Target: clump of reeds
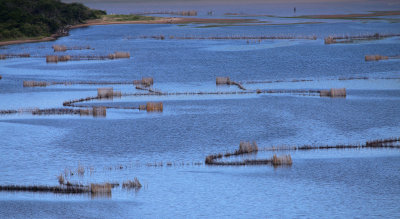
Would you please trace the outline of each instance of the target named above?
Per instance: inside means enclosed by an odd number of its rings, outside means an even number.
[[[143,77],[142,80],[142,84],[148,86],[153,85],[154,82],[152,77]]]
[[[274,166],[283,165],[292,165],[292,160],[291,155],[289,155],[279,156],[279,157],[275,154],[274,154],[272,159],[272,163]]]
[[[1,81],[2,77],[0,74],[0,79]]]
[[[225,84],[229,85],[230,83],[231,82],[229,77],[216,77],[216,84],[218,85]]]
[[[6,55],[4,54],[0,54],[0,60],[2,60],[6,59]]]
[[[346,90],[345,88],[335,89],[331,88],[333,89],[327,90],[321,90],[320,92],[320,96],[323,97],[346,97]]]
[[[129,180],[124,182],[123,181],[122,188],[133,189],[131,188],[136,189],[140,189],[142,186],[138,179],[135,177],[133,181]]]
[[[113,59],[126,58],[130,58],[130,53],[128,52],[114,52],[113,54],[109,54],[108,57],[109,59]]]
[[[114,97],[121,97],[122,96],[122,92],[120,91],[114,91],[113,94]]]
[[[93,112],[93,116],[96,117],[106,117],[106,107],[102,106],[100,107],[93,107],[92,112]]]
[[[387,60],[388,58],[388,56],[376,55],[366,55],[365,57],[365,61],[372,61]]]
[[[46,62],[53,62],[57,63],[59,60],[58,61],[58,56],[54,55],[47,55],[46,58]]]
[[[245,90],[246,90],[240,83],[233,81],[231,81],[229,77],[216,77],[216,85],[235,85],[239,87],[240,89]]]
[[[58,181],[60,185],[63,185],[65,182],[64,176],[61,174],[58,176],[57,177]]]
[[[93,182],[90,186],[90,192],[93,194],[111,194],[112,185],[110,183],[98,184],[93,184]]]
[[[147,102],[146,104],[146,108],[147,112],[162,112],[163,110],[163,103],[161,102]]]
[[[93,114],[91,110],[87,109],[81,109],[80,108],[79,113],[82,117],[83,115],[86,116]]]
[[[60,56],[58,57],[58,61],[63,62],[70,61],[71,60],[71,56],[69,55],[63,55],[65,56]]]
[[[336,43],[336,41],[333,37],[329,36],[329,37],[324,38],[324,43],[327,44],[332,44]]]
[[[112,98],[114,96],[113,87],[105,87],[103,88],[98,88],[97,90],[98,92],[97,97],[100,98]]]
[[[239,145],[239,149],[238,152],[237,150],[238,154],[250,153],[254,152],[258,152],[258,146],[256,142],[254,140],[251,144],[250,142],[245,142],[241,141]]]
[[[142,77],[142,79],[140,80],[135,80],[132,82],[136,85],[140,85],[149,86],[153,85],[154,81],[152,77]]]
[[[39,86],[40,87],[45,87],[49,85],[49,83],[44,81],[23,81],[23,87],[35,87]]]
[[[67,47],[63,45],[53,45],[52,47],[54,50],[54,52],[63,51],[63,52],[67,50]]]
[[[208,155],[205,160],[205,164],[214,164],[215,161],[213,160],[218,159],[223,157],[223,154],[219,153],[221,154]]]

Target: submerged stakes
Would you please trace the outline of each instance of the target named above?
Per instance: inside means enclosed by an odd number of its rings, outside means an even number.
[[[114,187],[118,187],[119,183],[115,184],[109,183],[104,183],[100,184],[96,183],[92,183],[88,186],[89,185],[71,184],[70,182],[64,183],[64,179],[60,180],[60,177],[59,180],[60,186],[54,186],[26,185],[28,186],[20,185],[0,185],[0,191],[11,191],[16,192],[14,191],[25,192],[46,192],[60,194],[90,194],[93,196],[101,196],[103,195],[110,196]],[[134,181],[127,181],[123,184],[122,188],[133,188],[138,191],[142,186],[138,179],[135,176]]]
[[[327,44],[347,43],[351,43],[359,41],[373,40],[377,40],[386,38],[400,36],[400,34],[382,34],[376,33],[372,35],[368,35],[350,36],[329,36],[325,38],[324,39],[324,43]]]
[[[89,192],[87,188],[82,187],[68,186],[41,186],[35,185],[31,186],[13,185],[0,185],[0,191],[16,191],[37,192],[49,192],[53,193],[72,194],[83,193],[87,193]]]
[[[130,53],[128,52],[114,52],[116,53],[109,54],[105,56],[101,56],[87,55],[88,56],[80,55],[65,55],[61,56],[55,55],[47,55],[46,58],[46,62],[49,63],[54,63],[70,61],[89,60],[105,60],[109,59],[109,60],[125,58],[130,58]]]
[[[205,163],[207,165],[233,166],[254,165],[267,165],[269,164],[274,166],[285,165],[292,165],[292,160],[291,155],[276,156],[278,155],[274,154],[272,158],[268,159],[235,161],[230,162],[226,161],[216,161],[224,157],[237,156],[252,153],[257,153],[259,149],[256,143],[244,142],[240,142],[239,149],[232,153],[228,153],[222,154],[222,153],[210,155],[206,156]],[[395,148],[400,149],[400,137],[396,138],[380,139],[369,141],[362,145],[334,145],[316,146],[306,145],[302,146],[282,147],[273,147],[261,149],[263,151],[273,151],[271,152],[280,151],[303,150],[337,149],[346,149],[369,148]]]

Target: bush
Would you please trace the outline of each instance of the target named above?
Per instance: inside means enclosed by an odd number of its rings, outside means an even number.
[[[72,25],[82,23],[89,19],[95,19],[107,13],[105,11],[97,10],[93,10],[88,8],[82,4],[78,3],[67,4],[57,0],[0,0],[0,40],[14,39],[21,37],[29,37],[48,36],[55,33],[60,29],[67,25]]]

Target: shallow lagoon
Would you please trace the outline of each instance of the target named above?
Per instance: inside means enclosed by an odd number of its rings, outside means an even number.
[[[400,188],[398,168],[400,164],[400,151],[395,149],[336,150],[292,152],[293,166],[285,168],[274,168],[270,166],[232,167],[211,167],[203,165],[205,155],[236,150],[241,140],[256,141],[261,148],[277,145],[332,144],[357,144],[373,139],[397,137],[400,132],[400,82],[399,78],[400,60],[365,62],[364,55],[369,54],[399,55],[400,45],[398,37],[352,44],[324,45],[323,38],[331,34],[348,35],[379,33],[395,33],[400,27],[399,23],[338,21],[326,23],[272,26],[236,26],[201,28],[197,25],[127,25],[95,26],[71,31],[70,36],[50,42],[9,46],[1,49],[0,53],[29,53],[37,58],[0,60],[0,71],[3,78],[0,82],[0,109],[6,109],[62,107],[63,101],[95,95],[99,86],[81,85],[59,85],[40,88],[22,88],[22,80],[69,81],[131,81],[146,76],[154,76],[154,88],[167,92],[205,91],[237,91],[235,86],[215,87],[215,76],[228,76],[250,89],[328,89],[334,87],[346,87],[348,94],[347,98],[326,98],[289,94],[270,94],[126,97],[119,99],[88,102],[93,105],[130,106],[152,101],[164,101],[164,113],[147,113],[142,111],[115,109],[108,110],[106,117],[8,115],[0,116],[0,170],[0,184],[20,184],[57,185],[57,176],[66,169],[76,169],[80,164],[86,168],[85,176],[72,176],[70,181],[83,183],[100,182],[120,182],[138,177],[144,186],[140,191],[127,191],[119,188],[113,189],[111,197],[92,197],[85,195],[59,195],[36,193],[0,193],[0,217],[59,217],[106,218],[115,216],[128,217],[185,217],[299,217],[312,215],[316,217],[399,217]],[[47,65],[44,56],[53,53],[51,47],[54,43],[70,46],[90,46],[96,50],[67,51],[66,54],[104,55],[116,51],[130,51],[131,59],[95,61],[75,61]],[[160,34],[168,36],[230,36],[234,35],[317,36],[317,40],[268,40],[248,43],[244,40],[158,40],[140,38]],[[290,81],[294,79],[311,79],[311,82],[291,82],[256,84],[246,84],[247,81],[278,80]],[[137,92],[133,85],[117,85],[113,88],[128,93]],[[368,80],[337,80],[343,78],[368,76]],[[272,153],[260,152],[256,157],[271,157]],[[163,162],[163,167],[151,167],[146,164]]]

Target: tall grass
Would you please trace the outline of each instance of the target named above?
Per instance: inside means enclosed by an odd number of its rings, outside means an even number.
[[[135,177],[133,181],[129,180],[124,182],[123,181],[122,188],[133,189],[131,188],[135,189],[139,189],[143,186],[142,185],[136,177]]]

